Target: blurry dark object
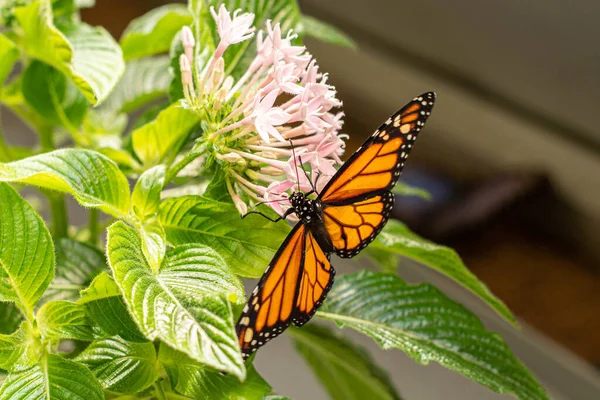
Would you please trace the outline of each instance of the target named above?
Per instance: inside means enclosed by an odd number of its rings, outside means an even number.
[[[405,221],[417,232],[427,238],[454,247],[472,271],[490,287],[518,316],[593,363],[600,363],[600,341],[596,338],[600,327],[598,312],[600,308],[600,244],[597,230],[600,225],[578,213],[556,190],[545,175],[537,173],[502,173],[476,184],[460,184],[439,173],[415,168],[406,174],[406,181],[415,186],[424,188],[433,194],[430,202],[417,198],[399,197],[395,216]]]

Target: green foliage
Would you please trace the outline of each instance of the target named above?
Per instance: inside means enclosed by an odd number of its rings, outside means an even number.
[[[458,255],[450,248],[434,244],[409,231],[405,225],[398,221],[390,221],[375,241],[369,247],[367,251],[369,255],[379,262],[384,269],[395,272],[400,256],[408,257],[434,269],[446,275],[477,295],[508,321],[516,325],[516,320],[508,308],[497,298],[491,293],[485,284],[479,281],[466,267]]]
[[[167,373],[172,384],[177,391],[192,398],[201,398],[207,400],[219,400],[223,399],[234,400],[261,400],[271,389],[267,382],[259,375],[253,367],[248,368],[246,380],[242,384],[232,376],[224,375],[217,371],[209,369],[195,361],[183,353],[172,349],[161,343],[159,354],[159,361]]]
[[[212,200],[198,196],[183,196],[176,198],[168,199],[161,204],[160,211],[160,219],[167,235],[168,242],[173,245],[178,245],[188,243],[202,243],[216,250],[224,259],[229,266],[239,275],[247,277],[257,277],[261,275],[290,229],[285,223],[273,224],[259,216],[252,215],[244,219],[239,218],[239,214],[233,205]],[[243,263],[238,262],[243,259]]]
[[[365,271],[340,277],[329,295],[327,300],[317,315],[322,318],[335,322],[341,327],[349,327],[370,336],[384,349],[399,348],[422,365],[433,361],[459,372],[499,393],[510,393],[521,399],[543,399],[548,398],[544,390],[513,355],[499,336],[485,330],[478,318],[463,307],[449,299],[430,284],[408,285],[395,275]]]
[[[258,204],[264,191],[232,194],[232,175],[253,185],[259,172],[267,174],[272,154],[260,148],[262,158],[239,160],[240,145],[260,146],[244,137],[251,114],[249,106],[234,112],[236,102],[253,101],[247,90],[252,74],[229,94],[209,89],[222,77],[215,73],[209,83],[202,71],[209,66],[220,40],[210,9],[225,3],[228,9],[255,13],[254,27],[264,30],[268,18],[280,23],[284,37],[290,28],[295,30],[294,44],[301,47],[304,35],[356,49],[354,42],[338,29],[301,13],[296,0],[190,0],[187,6],[169,3],[132,21],[118,44],[105,29],[82,23],[79,8],[94,6],[94,0],[10,0],[0,5],[0,103],[30,126],[40,141],[29,149],[9,145],[0,130],[0,400],[190,399],[285,400],[282,396],[269,395],[271,387],[248,361],[243,363],[234,324],[246,299],[240,277],[260,277],[290,230],[287,222],[273,223],[257,215],[240,216],[246,205],[273,217],[273,209]],[[435,361],[497,391],[526,399],[545,399],[545,393],[497,335],[486,331],[476,317],[429,285],[409,286],[394,275],[364,272],[338,279],[318,316],[366,334],[384,348],[400,348],[421,364]],[[330,328],[312,325],[288,330],[297,347],[333,399],[369,398],[399,399],[387,375],[366,352]],[[366,252],[382,270],[395,271],[400,257],[408,257],[439,271],[477,294],[508,321],[515,322],[507,308],[469,272],[453,250],[424,241],[398,222],[392,221]],[[195,36],[191,83],[206,90],[203,104],[184,94],[179,57],[185,53],[178,32],[189,25]],[[230,46],[223,55],[226,74],[235,86],[256,54],[257,37]],[[48,199],[52,235],[33,207],[16,192],[28,184]],[[67,195],[89,210],[88,225],[70,223]],[[426,192],[399,183],[395,193],[429,198]]]
[[[234,330],[232,309],[226,298],[231,293],[242,299],[243,293],[239,282],[227,269],[219,255],[206,248],[190,246],[176,248],[170,253],[158,272],[153,270],[144,258],[141,251],[141,238],[137,232],[120,221],[108,228],[108,238],[107,242],[109,262],[117,284],[122,292],[129,311],[143,334],[150,340],[160,339],[174,348],[184,352],[197,361],[208,366],[231,373],[241,379],[245,378],[245,369],[240,355]]]
[[[311,324],[302,329],[295,329],[290,332],[294,339],[297,350],[304,357],[333,399],[346,400],[357,399],[381,399],[398,400],[399,398],[386,372],[377,366],[365,350],[353,344],[342,336],[328,328],[314,324]]]
[[[192,17],[185,6],[178,4],[168,4],[154,9],[142,16],[132,21],[124,32],[120,41],[123,52],[124,59],[138,58],[163,53],[168,51],[175,35],[177,35],[181,28],[192,23]]]

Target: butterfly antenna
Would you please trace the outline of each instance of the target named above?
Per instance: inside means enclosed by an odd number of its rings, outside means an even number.
[[[296,157],[295,148],[291,139],[289,139],[290,145],[292,149],[295,167],[297,178],[297,191],[300,191],[299,178],[297,161]]]

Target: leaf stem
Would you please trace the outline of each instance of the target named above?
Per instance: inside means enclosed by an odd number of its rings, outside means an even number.
[[[161,384],[159,383],[161,382],[156,382],[155,381],[154,386],[156,390],[155,394],[159,400],[167,400],[167,397]]]
[[[89,230],[89,243],[94,246],[96,246],[98,242],[99,230],[99,214],[97,208],[89,208],[89,224],[88,228]]]
[[[47,196],[49,201],[53,227],[53,235],[55,239],[67,237],[68,223],[67,209],[66,205],[65,196],[62,194],[55,193],[51,193],[47,192]]]
[[[165,185],[175,178],[180,171],[197,158],[202,154],[198,152],[190,152],[178,162],[170,167],[166,174],[165,179]]]

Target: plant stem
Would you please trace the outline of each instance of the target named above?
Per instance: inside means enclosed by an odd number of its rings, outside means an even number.
[[[178,173],[189,164],[202,154],[195,152],[190,152],[183,158],[178,162],[170,167],[166,174],[165,179],[165,185],[175,178]]]
[[[167,398],[163,388],[160,382],[156,382],[155,381],[154,386],[156,390],[155,394],[159,400],[166,400]]]
[[[97,246],[98,242],[99,229],[99,214],[97,208],[89,208],[89,225],[88,227],[90,236],[89,237],[89,243],[93,245],[93,246]]]
[[[64,194],[50,193],[46,193],[49,200],[53,226],[53,234],[55,239],[67,237],[68,221],[67,210],[65,198]]]

